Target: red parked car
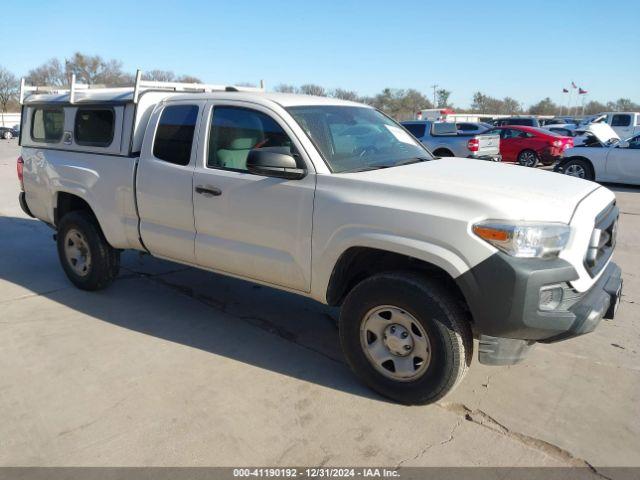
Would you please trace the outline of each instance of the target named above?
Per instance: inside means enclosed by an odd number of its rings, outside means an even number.
[[[550,165],[560,158],[564,150],[573,147],[573,138],[562,136],[550,131],[534,127],[505,125],[483,133],[500,135],[500,151],[503,162],[516,162],[524,166],[534,167],[541,162],[545,165]]]

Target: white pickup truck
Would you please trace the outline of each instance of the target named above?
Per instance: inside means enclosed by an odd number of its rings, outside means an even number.
[[[118,275],[120,250],[130,249],[304,295],[326,304],[340,306],[339,335],[347,362],[364,382],[381,394],[406,404],[430,403],[442,397],[460,381],[471,362],[474,337],[479,339],[478,355],[481,363],[499,365],[518,363],[536,342],[555,342],[592,331],[603,318],[613,318],[622,287],[620,269],[611,261],[616,239],[618,210],[613,192],[594,183],[554,173],[455,158],[437,160],[399,124],[369,106],[330,98],[270,93],[241,88],[142,82],[139,76],[134,88],[88,89],[72,83],[70,91],[39,93],[22,86],[23,117],[18,175],[23,189],[19,199],[24,211],[55,228],[59,258],[69,280],[83,290],[106,288]]]

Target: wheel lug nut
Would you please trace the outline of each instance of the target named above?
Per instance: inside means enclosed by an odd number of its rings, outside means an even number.
[[[407,351],[411,350],[411,346],[409,345],[404,345],[404,349]]]
[[[406,338],[408,337],[408,333],[406,332],[402,332],[402,338]]]
[[[393,326],[390,328],[390,332],[392,333],[395,333],[396,329],[395,326]]]

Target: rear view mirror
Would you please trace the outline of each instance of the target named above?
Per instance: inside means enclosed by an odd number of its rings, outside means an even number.
[[[307,175],[306,169],[299,167],[294,156],[287,152],[288,149],[278,147],[266,148],[254,149],[249,152],[247,159],[247,168],[250,173],[266,176],[293,180],[300,179]]]

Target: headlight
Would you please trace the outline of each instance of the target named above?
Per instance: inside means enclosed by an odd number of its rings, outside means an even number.
[[[514,257],[529,258],[552,258],[556,257],[568,241],[570,234],[570,228],[567,224],[554,223],[507,222],[492,220],[488,220],[475,224],[472,229],[476,235],[499,249]]]

